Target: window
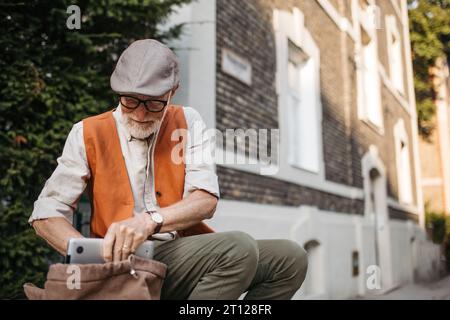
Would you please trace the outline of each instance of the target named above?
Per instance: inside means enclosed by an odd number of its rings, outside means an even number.
[[[277,49],[277,87],[279,92],[280,106],[280,116],[284,117],[281,123],[286,126],[287,155],[288,163],[293,166],[314,173],[319,173],[321,152],[320,146],[321,142],[320,134],[321,130],[320,80],[319,76],[320,70],[320,52],[311,35],[304,25],[304,17],[298,9],[294,8],[293,12],[274,10],[274,25],[276,33]]]
[[[368,121],[377,127],[382,131],[383,125],[383,117],[381,105],[381,92],[378,65],[379,61],[378,57],[376,33],[377,21],[377,11],[374,6],[366,6],[364,10],[361,9],[360,22],[360,36],[361,40],[360,44],[359,57],[357,55],[358,75],[358,99],[360,114],[360,118]]]
[[[410,153],[408,140],[408,136],[405,127],[404,122],[401,118],[395,126],[394,131],[395,140],[396,148],[396,162],[397,170],[398,186],[398,190],[399,202],[407,204],[412,204],[413,201],[412,196],[412,181],[411,174]]]
[[[316,121],[316,111],[314,101],[314,88],[309,85],[310,81],[315,78],[314,71],[314,62],[300,49],[289,41],[289,51],[287,67],[288,83],[288,94],[289,104],[288,113],[290,117],[290,141],[289,160],[292,165],[311,171],[315,172],[319,171],[318,164],[317,139],[316,134],[317,130]]]
[[[404,81],[402,51],[402,47],[400,34],[398,29],[396,20],[395,16],[387,16],[386,19],[387,43],[388,55],[389,59],[390,75],[391,80],[393,84],[398,91],[402,93],[404,92]]]

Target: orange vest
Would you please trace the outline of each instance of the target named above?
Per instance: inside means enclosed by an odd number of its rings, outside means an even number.
[[[91,173],[91,177],[88,187],[91,205],[91,234],[96,237],[104,237],[109,226],[114,222],[123,220],[133,216],[134,200],[115,122],[112,111],[108,111],[102,114],[84,119],[83,128],[84,140],[87,158]],[[154,181],[156,197],[159,207],[163,208],[182,200],[184,191],[185,163],[176,164],[171,159],[172,149],[183,140],[183,136],[177,141],[171,141],[172,132],[177,129],[187,129],[187,124],[182,107],[170,105],[166,111],[157,139],[154,152]],[[215,232],[202,222],[183,230],[178,230],[179,236],[187,236]],[[182,147],[180,155],[185,151]]]

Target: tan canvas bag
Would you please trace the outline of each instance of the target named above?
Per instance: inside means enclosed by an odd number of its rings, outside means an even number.
[[[51,265],[48,272],[44,289],[39,288],[29,282],[24,285],[24,290],[28,299],[33,300],[67,300],[71,299],[106,300],[110,299],[119,300],[129,299],[136,300],[159,300],[162,286],[167,270],[167,265],[155,260],[150,260],[131,255],[128,260],[99,264],[64,264],[60,263]]]

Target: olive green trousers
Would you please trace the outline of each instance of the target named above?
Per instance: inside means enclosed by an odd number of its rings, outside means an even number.
[[[238,231],[232,231],[198,235],[180,238],[170,241],[155,241],[155,250],[154,259],[165,263],[168,267],[166,278],[163,284],[161,295],[161,299],[182,299],[213,300],[220,299],[227,300],[238,299],[243,293],[247,292],[244,298],[249,300],[290,299],[301,286],[305,278],[307,269],[307,255],[304,249],[293,241],[282,239],[255,240],[248,234]]]

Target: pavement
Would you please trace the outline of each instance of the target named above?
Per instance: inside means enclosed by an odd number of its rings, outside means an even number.
[[[408,284],[381,295],[372,296],[368,297],[364,297],[361,299],[368,300],[450,300],[450,275],[435,282],[430,283],[416,284]]]

